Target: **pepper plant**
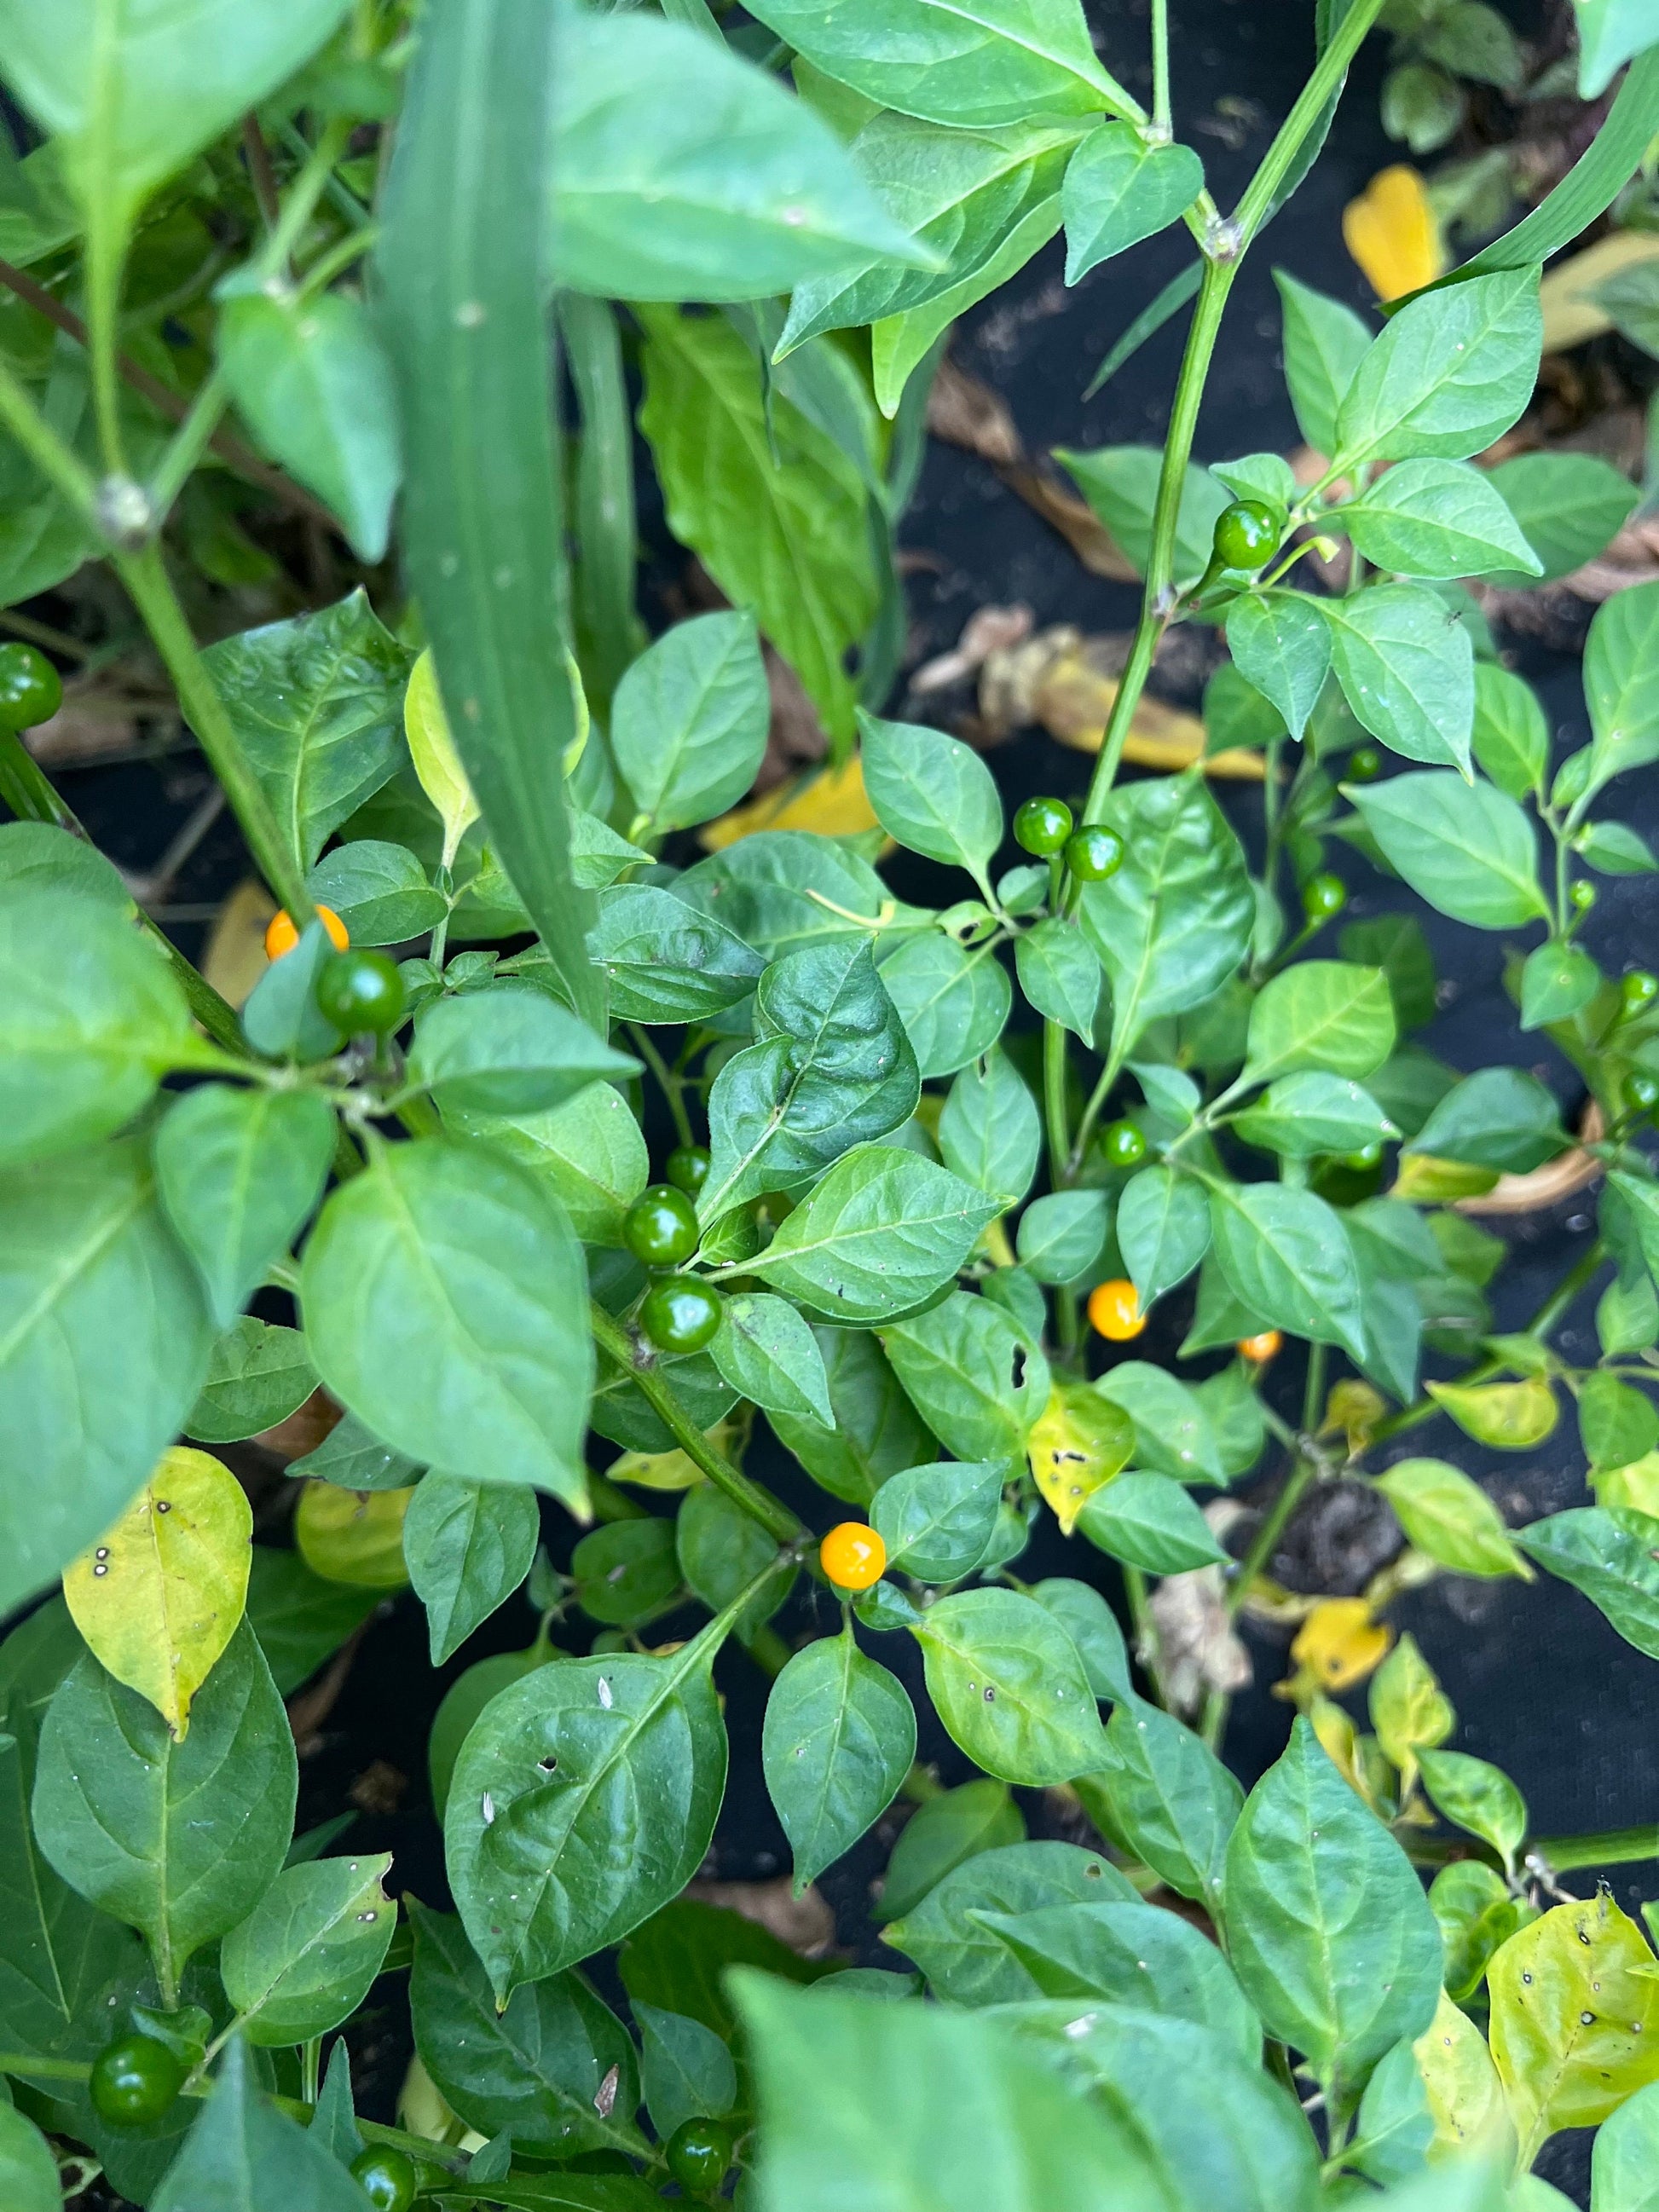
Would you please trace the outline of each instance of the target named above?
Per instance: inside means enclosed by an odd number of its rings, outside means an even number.
[[[749,2206],[1298,2208],[1387,2191],[1401,2209],[1546,2205],[1532,2160],[1558,2130],[1596,2125],[1596,2212],[1649,2203],[1659,2125],[1659,1965],[1639,1924],[1564,1875],[1654,1854],[1659,1834],[1540,1838],[1512,1780],[1462,1752],[1429,1661],[1405,1638],[1373,1675],[1368,1734],[1330,1694],[1364,1670],[1304,1632],[1290,1747],[1247,1796],[1223,1760],[1237,1638],[1298,1504],[1339,1474],[1386,1497],[1411,1547],[1390,1576],[1557,1574],[1659,1657],[1659,981],[1606,972],[1582,941],[1598,881],[1656,865],[1615,812],[1620,781],[1659,758],[1659,586],[1626,591],[1595,617],[1585,662],[1592,741],[1557,762],[1539,701],[1500,661],[1462,579],[1559,574],[1601,549],[1635,495],[1586,459],[1473,463],[1527,407],[1539,362],[1538,268],[1614,199],[1659,125],[1659,59],[1633,9],[1585,5],[1601,67],[1633,59],[1596,141],[1540,209],[1382,328],[1282,276],[1289,391],[1319,473],[1262,453],[1194,463],[1200,395],[1237,268],[1316,153],[1378,0],[1316,7],[1306,86],[1230,214],[1172,131],[1169,10],[1152,0],[1150,112],[1098,58],[1075,0],[765,2],[735,27],[681,0],[659,17],[520,1],[0,1],[0,70],[39,139],[7,169],[0,379],[7,595],[14,604],[102,559],[140,617],[276,901],[264,975],[237,1012],[143,918],[23,741],[60,692],[33,645],[0,657],[0,1385],[1,1691],[0,2169],[9,2212],[99,2187],[162,2212],[641,2206],[734,2192]],[[1171,224],[1197,256],[1118,350],[1196,295],[1165,444],[1063,457],[1146,589],[1089,787],[1005,812],[983,761],[945,732],[882,718],[903,631],[893,550],[943,334],[1064,226],[1069,280]],[[334,1824],[295,1835],[297,1756],[282,1700],[405,1583],[425,1608],[434,1666],[525,1592],[539,1632],[454,1678],[429,1747],[450,1895],[401,1902]],[[759,1753],[802,1888],[908,1800],[879,1901],[890,1968],[811,1964],[683,1893],[709,1850],[729,1755],[716,1667],[770,1675]],[[1410,912],[1343,924],[1354,853],[1458,922],[1504,937],[1519,1017],[1580,1072],[1591,1108],[1576,1132],[1524,1067],[1454,1071],[1412,1040],[1436,1004],[1428,945]],[[337,602],[198,643],[210,532],[251,488],[336,530],[362,583]],[[875,833],[690,837],[744,798],[768,742],[766,635],[860,775]],[[1259,751],[1261,818],[1230,820],[1201,773],[1121,783],[1122,746],[1159,641],[1182,620],[1225,631],[1206,717],[1214,746]],[[1486,1291],[1504,1249],[1457,1204],[1559,1161],[1599,1182],[1597,1236],[1527,1330],[1494,1335]],[[1393,1441],[1438,1414],[1484,1444],[1530,1449],[1574,1406],[1596,1502],[1515,1530],[1454,1458],[1399,1457]],[[645,641],[635,609],[629,356],[670,523],[732,602]],[[294,1466],[294,1547],[253,1542],[249,1499],[213,1448],[265,1433],[309,1401],[339,1419]],[[356,2112],[345,2037],[379,1980],[404,1974],[418,2059],[397,2126]],[[887,840],[959,876],[943,908],[901,902],[878,870]],[[916,1759],[915,1652],[932,1713],[978,1776],[948,1790]],[[1018,1790],[1065,1791],[1103,1844],[1028,1840]],[[799,1510],[744,1467],[759,1419],[799,1467]],[[1599,1360],[1576,1366],[1552,1342],[1571,1301],[1598,1283]],[[1234,1486],[1261,1509],[1237,1558],[1194,1496]],[[1021,1576],[1042,1518],[1073,1543],[1074,1575]],[[1171,1364],[1121,1352],[1165,1312],[1186,1325]],[[162,249],[211,213],[210,266]],[[1106,1559],[1128,1598],[1127,1644],[1090,1563]],[[1275,1363],[1297,1360],[1301,1413],[1280,1412]]]

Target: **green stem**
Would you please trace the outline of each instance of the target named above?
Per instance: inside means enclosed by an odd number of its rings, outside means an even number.
[[[94,407],[104,467],[110,477],[126,476],[125,454],[119,419],[118,307],[127,240],[125,226],[95,212],[88,228],[85,252],[86,311]]]
[[[198,650],[167,572],[160,548],[153,543],[139,552],[114,554],[115,565],[172,677],[183,708],[238,818],[252,854],[281,904],[298,923],[313,909],[299,864],[285,842],[273,810],[253,772]]]
[[[166,518],[214,435],[228,399],[221,370],[216,368],[198,389],[185,418],[166,449],[149,485],[149,498],[158,528]]]
[[[787,1506],[736,1468],[713,1445],[681,1407],[675,1394],[653,1365],[641,1365],[635,1345],[624,1328],[596,1302],[590,1308],[592,1333],[599,1349],[631,1379],[673,1436],[676,1443],[716,1486],[781,1545],[798,1545],[810,1534]]]
[[[326,125],[314,149],[305,149],[307,158],[284,198],[280,217],[251,268],[260,277],[281,271],[290,257],[349,143],[352,124],[338,118]],[[359,210],[356,219],[361,226],[364,213]]]
[[[25,2080],[36,2079],[84,2085],[90,2079],[91,2067],[89,2063],[38,2057],[33,2054],[0,2051],[0,2074]]]
[[[1070,1182],[1079,1172],[1104,1105],[1122,1069],[1127,1051],[1127,1040],[1115,1040],[1102,1073],[1085,1107],[1070,1158],[1066,1180]]]
[[[1166,136],[1170,131],[1171,117],[1169,46],[1168,0],[1152,0],[1152,54],[1153,81],[1153,122]]]
[[[1051,1182],[1057,1191],[1068,1178],[1071,1167],[1066,1093],[1066,1032],[1058,1022],[1045,1019],[1043,1033],[1043,1089]]]
[[[1167,1709],[1168,1700],[1162,1669],[1159,1638],[1152,1610],[1146,1573],[1139,1568],[1124,1564],[1122,1572],[1137,1650],[1153,1686],[1157,1702]]]
[[[683,1079],[670,1069],[644,1027],[632,1023],[626,1025],[630,1041],[651,1070],[669,1107],[681,1145],[690,1147],[696,1140],[684,1103]]]

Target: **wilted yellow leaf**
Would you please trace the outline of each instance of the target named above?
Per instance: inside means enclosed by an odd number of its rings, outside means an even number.
[[[1620,229],[1559,264],[1543,278],[1540,295],[1543,316],[1543,352],[1564,351],[1612,328],[1612,318],[1597,297],[1601,286],[1626,270],[1659,257],[1659,233]]]
[[[1633,1510],[1659,1519],[1659,1451],[1653,1451],[1633,1462],[1616,1468],[1591,1473],[1589,1478],[1598,1504],[1604,1507]]]
[[[1345,207],[1342,220],[1344,242],[1382,301],[1398,299],[1434,281],[1448,266],[1444,241],[1422,176],[1410,166],[1390,165],[1373,177],[1363,193]]]
[[[1484,2154],[1508,2167],[1514,2154],[1513,2133],[1498,2073],[1480,2030],[1443,1989],[1433,2022],[1413,2045],[1413,2057],[1425,2088],[1436,2132],[1427,2154],[1431,2164],[1462,2154]]]
[[[856,755],[837,769],[831,767],[784,783],[708,823],[698,832],[699,842],[706,851],[717,852],[757,831],[794,830],[834,837],[856,836],[879,830],[880,825],[866,793],[860,759]]]
[[[447,870],[452,866],[462,839],[480,811],[453,742],[442,702],[430,647],[422,651],[411,672],[404,699],[404,714],[405,732],[415,770],[423,792],[441,817],[446,830],[441,863]]]
[[[177,1446],[165,1453],[143,1490],[98,1543],[65,1570],[63,1591],[70,1611],[88,1647],[108,1673],[149,1700],[179,1739],[186,1735],[191,1699],[225,1649],[245,1610],[251,1562],[252,1511],[242,1486],[220,1461],[202,1450]]]
[[[1363,1797],[1365,1794],[1358,1748],[1358,1732],[1354,1722],[1346,1711],[1328,1698],[1316,1693],[1308,1700],[1307,1717],[1323,1750],[1352,1789]]]
[[[1122,756],[1131,764],[1175,774],[1202,760],[1206,775],[1229,780],[1261,781],[1266,772],[1261,755],[1244,748],[1231,748],[1205,757],[1206,726],[1198,718],[1144,694],[1135,707]],[[1060,655],[1047,669],[1032,702],[1036,719],[1059,741],[1080,752],[1099,753],[1106,726],[1119,690],[1119,683],[1092,665],[1085,651]]]
[[[1312,1607],[1290,1648],[1294,1672],[1274,1687],[1274,1693],[1302,1703],[1317,1691],[1330,1693],[1346,1689],[1365,1679],[1387,1655],[1392,1639],[1390,1629],[1373,1619],[1369,1604],[1363,1597],[1322,1600]]]
[[[1386,1413],[1386,1401],[1371,1385],[1356,1378],[1346,1378],[1334,1384],[1328,1394],[1320,1435],[1343,1433],[1351,1454],[1360,1452],[1369,1443],[1372,1433]]]
[[[663,1492],[684,1491],[707,1478],[684,1450],[677,1449],[654,1454],[625,1450],[606,1470],[608,1479]]]
[[[223,902],[211,926],[202,964],[204,977],[231,1006],[240,1010],[270,964],[264,951],[265,932],[278,907],[264,884],[249,878],[238,884]]]
[[[1046,1408],[1031,1429],[1027,1445],[1029,1463],[1040,1492],[1054,1513],[1063,1533],[1069,1536],[1086,1502],[1127,1466],[1134,1449],[1133,1426],[1127,1414],[1086,1384],[1055,1382]]]
[[[402,1588],[409,1580],[402,1545],[403,1527],[412,1487],[360,1492],[314,1479],[307,1482],[296,1510],[295,1525],[296,1547],[307,1565],[325,1579],[366,1588],[390,1589]]]

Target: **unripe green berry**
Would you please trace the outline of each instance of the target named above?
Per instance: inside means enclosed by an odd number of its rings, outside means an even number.
[[[1123,861],[1125,848],[1123,839],[1115,831],[1101,824],[1091,824],[1077,830],[1065,844],[1065,861],[1070,874],[1084,883],[1103,881],[1115,874]]]
[[[1624,1008],[1626,1015],[1632,1015],[1644,1010],[1659,997],[1659,977],[1650,971],[1634,969],[1626,973],[1621,980],[1620,988]]]
[[[1277,552],[1283,532],[1279,519],[1264,501],[1248,498],[1233,501],[1218,516],[1213,534],[1213,552],[1222,568],[1255,572]]]
[[[1061,851],[1073,830],[1073,818],[1071,808],[1063,800],[1050,797],[1035,797],[1025,801],[1016,812],[1013,826],[1015,839],[1023,849],[1036,856],[1048,857]]]
[[[1322,872],[1310,878],[1302,886],[1301,897],[1304,915],[1310,922],[1328,921],[1342,911],[1347,902],[1348,893],[1343,880],[1331,872]]]
[[[1100,1149],[1107,1164],[1112,1167],[1126,1169],[1137,1166],[1145,1159],[1148,1147],[1145,1134],[1134,1122],[1127,1119],[1120,1119],[1107,1125],[1101,1132],[1099,1140]]]
[[[0,728],[17,731],[33,727],[52,719],[61,707],[63,694],[61,679],[54,665],[33,647],[16,641],[0,644]]]
[[[693,1198],[697,1195],[707,1179],[711,1163],[711,1156],[708,1147],[694,1145],[683,1145],[676,1147],[670,1154],[665,1164],[665,1176],[667,1182]]]
[[[623,1220],[623,1241],[629,1253],[644,1265],[653,1268],[678,1268],[696,1251],[700,1233],[696,1212],[689,1197],[681,1190],[667,1183],[648,1187],[630,1206]]]
[[[1571,904],[1581,912],[1589,910],[1595,903],[1596,896],[1596,887],[1586,878],[1579,878],[1572,883],[1570,888],[1569,896]]]
[[[1346,781],[1358,783],[1368,783],[1376,780],[1382,770],[1382,755],[1377,747],[1367,744],[1357,747],[1350,756],[1347,763]]]
[[[718,1292],[697,1276],[677,1273],[660,1279],[647,1292],[639,1310],[640,1325],[651,1344],[659,1352],[679,1354],[701,1350],[716,1335],[721,1322],[721,1301]]]

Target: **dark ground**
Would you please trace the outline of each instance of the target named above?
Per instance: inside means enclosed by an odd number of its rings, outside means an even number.
[[[1496,1761],[1516,1778],[1543,1832],[1612,1828],[1659,1818],[1659,1755],[1650,1717],[1655,1677],[1585,1600],[1543,1577],[1532,1585],[1445,1578],[1392,1607],[1395,1626],[1413,1632],[1460,1713],[1458,1747]],[[1088,406],[1078,396],[1118,333],[1182,263],[1184,233],[1141,246],[1066,292],[1059,241],[958,329],[953,357],[1005,396],[1029,448],[1161,441],[1179,352],[1180,325],[1166,329]],[[1196,443],[1200,460],[1295,446],[1298,438],[1281,380],[1273,264],[1365,308],[1370,292],[1340,243],[1340,208],[1398,151],[1382,137],[1376,113],[1385,47],[1373,39],[1354,70],[1335,131],[1315,171],[1243,272],[1217,357]],[[1089,631],[1127,629],[1136,610],[1133,589],[1099,581],[977,459],[933,441],[902,543],[929,559],[911,575],[912,664],[949,647],[976,607],[1024,600],[1044,624],[1068,621]],[[408,1784],[398,1806],[359,1817],[353,1847],[396,1853],[395,1883],[435,1904],[445,1898],[441,1842],[425,1797],[425,1734],[442,1687],[473,1658],[529,1640],[530,1612],[515,1600],[435,1679],[428,1672],[421,1607],[405,1596],[368,1638],[302,1777],[300,1826],[332,1816],[375,1760]],[[1200,149],[1220,204],[1235,195],[1299,86],[1307,63],[1311,8],[1248,0],[1176,0],[1176,131]],[[1555,1081],[1569,1114],[1578,1105],[1571,1072],[1518,1030],[1500,983],[1504,942],[1423,913],[1443,980],[1443,1011],[1424,1041],[1461,1068],[1513,1060]],[[739,1652],[720,1664],[734,1761],[710,1870],[726,1881],[764,1878],[787,1868],[787,1852],[760,1778],[758,1747],[766,1683]],[[133,867],[149,864],[199,794],[190,756],[170,763],[88,769],[69,777],[68,796],[113,858]],[[1399,1448],[1447,1455],[1486,1484],[1514,1523],[1583,1501],[1581,1464],[1571,1418],[1537,1454],[1486,1453],[1438,1420]],[[1549,1214],[1502,1225],[1516,1252],[1497,1289],[1498,1328],[1519,1328],[1576,1258],[1593,1229],[1593,1194]],[[1603,879],[1585,939],[1607,969],[1659,962],[1659,878]],[[1279,1754],[1291,1715],[1266,1688],[1286,1670],[1282,1643],[1252,1632],[1261,1682],[1238,1700],[1227,1753],[1247,1784]],[[842,1943],[868,1963],[889,1963],[868,1919],[869,1889],[891,1839],[884,1827],[823,1880]],[[1036,790],[1080,794],[1088,761],[1030,731],[989,757],[1012,806]],[[362,2101],[387,2118],[408,2049],[400,1994],[382,1984],[391,2008],[354,2035]],[[1511,657],[1542,690],[1565,749],[1586,736],[1576,660],[1528,644]],[[236,835],[222,822],[195,855],[174,896],[210,908],[245,872]],[[1115,1570],[1079,1543],[1066,1544],[1045,1515],[1021,1574],[1076,1574],[1111,1587]],[[921,1698],[919,1653],[890,1636],[880,1656],[909,1680],[923,1717],[921,1753],[953,1780],[966,1771]],[[819,1526],[838,1516],[762,1431],[750,1464]],[[1121,57],[1145,47],[1145,3],[1092,8],[1109,63],[1144,91]],[[1344,854],[1356,917],[1411,904],[1408,896]],[[1540,2170],[1582,2200],[1587,2190],[1587,2137],[1558,2137]],[[1659,783],[1650,774],[1619,787],[1624,816],[1650,838],[1659,830]],[[943,903],[943,872],[902,856],[890,872],[899,895]],[[1586,1299],[1559,1340],[1567,1356],[1594,1358],[1593,1300]],[[1612,1870],[1614,1893],[1629,1911],[1659,1882],[1651,1865]],[[1222,785],[1223,799],[1252,841],[1260,818],[1256,793]],[[1301,1376],[1287,1356],[1270,1387],[1287,1415],[1300,1406]],[[1179,1340],[1187,1320],[1178,1297],[1164,1340],[1137,1348],[1158,1358]],[[1538,21],[1531,0],[1513,0],[1508,12],[1524,33]],[[546,1532],[558,1558],[569,1542],[550,1507]],[[1054,1818],[1034,1798],[1027,1808],[1036,1833]],[[805,1632],[804,1608],[779,1621],[787,1635]]]

